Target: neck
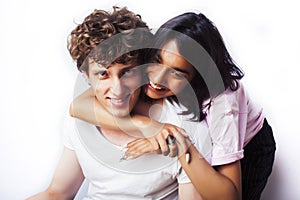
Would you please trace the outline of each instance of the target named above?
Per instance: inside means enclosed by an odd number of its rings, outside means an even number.
[[[113,144],[121,147],[125,146],[128,143],[136,139],[138,139],[132,136],[128,133],[122,132],[124,131],[119,131],[108,129],[97,127],[98,129],[107,140]]]
[[[150,117],[151,118],[156,119],[156,120],[160,118],[161,113],[163,104],[163,99],[157,99],[159,100],[152,99],[150,99],[145,100],[139,100],[137,104],[135,106],[133,112],[135,114],[137,114]]]

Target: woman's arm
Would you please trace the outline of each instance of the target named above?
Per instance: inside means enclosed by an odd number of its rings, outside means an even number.
[[[180,200],[203,200],[203,199],[200,195],[195,188],[192,183],[186,183],[182,184],[179,184],[178,189],[178,195]]]
[[[187,164],[185,154],[184,154],[178,158],[183,168],[189,177],[191,181],[196,189],[201,195],[203,199],[237,200],[241,199],[241,176],[240,165],[239,161],[230,164],[224,165],[219,167],[220,171],[217,171],[207,162],[193,145],[190,145],[187,151],[190,155],[190,162]]]
[[[28,198],[27,200],[53,200],[72,199],[74,198],[84,179],[82,171],[74,151],[69,149],[65,147],[59,162],[57,166],[52,180],[49,186],[45,191]]]
[[[152,146],[146,149],[135,156],[137,157],[143,154],[155,151],[160,151],[166,155],[170,154],[175,156],[178,155],[174,153],[177,149],[169,149],[166,141],[166,137],[172,132],[177,131],[184,132],[184,130],[174,125],[161,123],[146,116],[148,110],[150,106],[146,103],[141,101],[136,104],[135,109],[135,113],[128,117],[115,117],[105,109],[103,107],[95,97],[92,90],[88,89],[73,101],[70,107],[70,115],[98,126],[108,128],[114,130],[120,130],[138,138],[153,138],[149,140]]]
[[[178,149],[178,157],[181,164],[186,173],[190,179],[195,188],[199,193],[203,199],[237,200],[241,198],[241,176],[240,165],[239,161],[238,161],[225,165],[218,166],[218,172],[210,165],[190,141],[186,139],[187,137],[181,133],[177,131],[169,132],[176,138],[176,142]],[[154,140],[157,138],[153,137],[154,138],[146,138],[138,140],[132,142],[127,145],[128,148],[126,154],[130,157],[137,157],[145,153],[145,151],[150,152],[154,148],[151,144],[150,140]],[[187,162],[186,157],[187,152],[191,160]]]
[[[131,134],[137,134],[140,136],[147,136],[154,135],[153,132],[157,132],[157,129],[164,125],[160,123],[140,114],[133,114],[128,117],[118,117],[114,116],[105,109],[103,107],[95,97],[91,88],[90,88],[87,90],[76,98],[75,98],[70,107],[69,112],[71,116],[85,121],[98,126],[108,128],[114,130],[121,130],[127,132]]]

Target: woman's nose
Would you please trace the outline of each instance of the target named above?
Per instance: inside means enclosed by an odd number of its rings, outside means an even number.
[[[163,66],[159,69],[157,69],[152,73],[153,77],[152,75],[152,80],[155,84],[164,85],[165,85],[167,81],[167,77],[168,69],[167,67],[163,67]]]

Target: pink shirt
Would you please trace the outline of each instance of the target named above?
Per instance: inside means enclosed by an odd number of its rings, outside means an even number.
[[[241,82],[239,82],[240,86],[236,92],[229,89],[222,93],[212,100],[211,106],[208,108],[206,120],[211,134],[213,146],[212,153],[212,165],[221,165],[233,162],[242,158],[243,158],[243,149],[247,144],[262,127],[264,119],[264,115],[261,107],[253,103],[246,92]]]

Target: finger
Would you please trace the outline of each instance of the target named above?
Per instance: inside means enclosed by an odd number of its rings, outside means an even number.
[[[168,135],[166,140],[169,148],[169,157],[173,157],[177,156],[177,149],[176,140],[174,136],[170,135]]]
[[[140,138],[142,139],[138,139],[128,143],[126,146],[126,148],[130,149],[130,151],[134,151],[135,149],[142,148],[139,146],[142,146],[146,144],[148,146],[144,147],[147,149],[147,152],[153,152],[159,149],[159,145],[156,141],[155,139],[149,138]]]
[[[183,155],[184,155],[188,148],[188,145],[189,147],[187,140],[188,142],[188,139],[179,134],[178,133],[177,138],[175,135],[176,139],[176,143],[178,148],[178,155],[179,157]]]
[[[126,147],[129,147],[134,146],[140,143],[143,143],[146,138],[141,138],[134,140],[128,143],[127,143]]]
[[[184,129],[180,128],[178,128],[178,131],[185,137],[189,138],[189,136]]]
[[[161,151],[164,156],[167,156],[168,155],[170,151],[169,152],[169,147],[167,143],[166,138],[163,136],[168,134],[164,133],[163,134],[159,134],[156,136],[156,140],[158,143]]]
[[[127,144],[126,148],[127,152],[128,150],[131,151],[138,151],[140,149],[147,147],[152,148],[152,144],[150,143],[148,139],[144,138],[145,139],[141,139],[137,141],[132,142]]]
[[[176,143],[174,144],[167,145],[169,146],[170,154],[169,152],[169,157],[176,157],[178,153],[178,149]]]
[[[152,137],[151,138],[147,138],[147,139],[150,143],[152,145],[153,151],[157,150],[161,147],[160,146],[157,140],[155,139],[157,138]]]
[[[155,151],[155,153],[159,154],[163,154],[162,153],[161,149],[159,149]]]
[[[133,141],[127,144],[125,149],[127,150],[125,151],[129,151],[132,152],[137,151],[142,148],[145,144],[146,143],[148,143],[148,140],[146,139],[139,139],[134,141]]]
[[[126,156],[129,157],[133,158],[133,159],[138,157],[147,153],[153,152],[152,146],[150,143],[150,146],[148,141],[144,143],[139,145],[140,146],[135,146],[133,149],[132,147],[127,149],[125,153]]]
[[[171,135],[173,135],[177,133],[181,134],[182,136],[186,138],[186,137],[190,137],[189,136],[186,132],[185,129],[183,129],[179,127],[170,127],[169,129],[171,133]]]

